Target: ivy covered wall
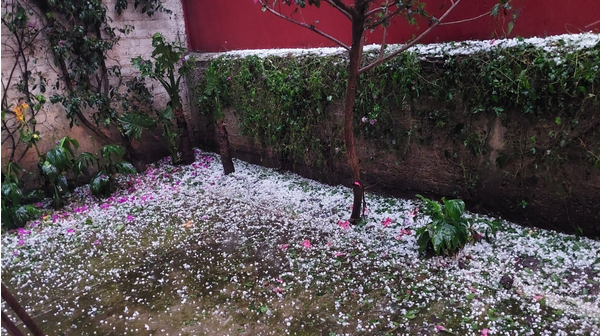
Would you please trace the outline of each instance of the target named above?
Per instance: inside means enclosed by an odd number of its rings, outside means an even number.
[[[507,48],[495,48],[466,55],[447,53],[432,55],[407,53],[361,77],[355,113],[358,153],[368,183],[374,190],[428,194],[464,198],[474,208],[484,212],[493,212],[522,223],[568,231],[600,235],[600,221],[600,43],[582,49],[559,39],[546,48],[536,47],[522,40]],[[288,56],[282,57],[237,57],[225,56],[199,63],[200,67],[190,88],[201,116],[196,122],[199,135],[207,146],[214,145],[213,127],[215,111],[222,106],[228,124],[231,144],[239,156],[275,166],[292,169],[334,183],[350,184],[342,138],[341,99],[344,93],[346,60],[343,56]]]

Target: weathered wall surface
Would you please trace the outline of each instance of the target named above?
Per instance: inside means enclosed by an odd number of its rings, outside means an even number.
[[[107,66],[118,65],[122,75],[121,79],[122,87],[126,90],[124,83],[131,78],[140,74],[131,66],[130,59],[139,56],[146,59],[151,58],[152,49],[152,35],[157,32],[162,33],[168,41],[180,41],[185,45],[187,39],[181,2],[176,0],[164,1],[165,6],[173,13],[157,12],[151,17],[132,8],[134,3],[119,16],[115,10],[115,1],[104,1],[108,16],[113,20],[110,25],[122,28],[126,25],[135,27],[128,35],[122,35],[119,42],[108,55]],[[78,140],[80,144],[79,152],[87,151],[95,154],[104,143],[97,141],[90,130],[82,126],[70,127],[63,107],[59,104],[53,104],[48,101],[38,115],[36,128],[40,133],[42,140],[38,144],[41,152],[45,152],[54,145],[53,139],[59,139],[65,136],[69,136]],[[14,51],[16,47],[15,38],[3,23],[2,28],[2,76],[3,96],[6,87],[7,105],[15,104],[22,95],[16,88],[16,84],[20,79],[20,64],[13,70],[16,60]],[[36,52],[29,56],[33,61],[31,71],[45,77],[48,83],[47,90],[44,94],[47,98],[57,93],[62,95],[63,91],[54,89],[54,84],[58,81],[59,72],[46,42],[44,32],[36,40]],[[143,161],[150,161],[166,155],[166,151],[160,142],[150,135],[143,140],[149,145],[142,149],[136,141],[133,145],[140,151],[139,156]],[[168,101],[168,97],[160,83],[147,80],[148,86],[154,95],[155,108],[163,108]],[[36,151],[31,149],[21,160],[21,166],[30,171],[36,171],[38,159]],[[3,130],[2,139],[2,164],[6,162],[11,152],[8,141],[4,141],[7,135]],[[6,112],[6,121],[9,128],[16,123],[14,113]],[[185,112],[189,112],[188,101],[186,94],[187,90],[181,89]],[[2,1],[2,15],[11,9],[12,1]],[[38,16],[30,22],[38,27],[43,27],[46,23],[40,20]],[[25,147],[21,145],[17,151],[16,160],[20,157]],[[112,139],[118,139],[118,134],[113,130]],[[118,84],[115,79],[112,84]],[[34,93],[40,93],[38,88]],[[185,88],[184,82],[181,88]]]
[[[543,134],[544,129],[531,119],[520,118],[521,114],[515,111],[510,111],[501,117],[481,114],[472,119],[459,115],[453,115],[453,125],[467,124],[470,132],[480,134],[487,152],[486,156],[474,157],[463,143],[454,139],[448,132],[442,132],[429,123],[427,114],[412,115],[400,112],[396,118],[398,127],[410,131],[408,120],[423,122],[421,131],[427,140],[421,144],[413,142],[399,151],[382,151],[373,141],[357,140],[357,152],[365,184],[372,191],[401,196],[412,196],[420,194],[436,197],[462,198],[474,212],[494,215],[523,224],[566,232],[576,233],[581,231],[588,236],[600,236],[600,172],[591,164],[575,155],[569,163],[553,168],[543,167],[541,163],[520,153],[516,148],[524,145],[533,134]],[[241,135],[238,116],[232,109],[226,109],[225,113],[234,157],[265,166],[290,170],[307,177],[317,179],[327,183],[351,185],[351,175],[344,156],[331,157],[325,166],[307,166],[302,163],[284,160],[268,148],[260,145],[252,137]],[[202,117],[199,126],[203,146],[218,151],[212,119]],[[513,157],[509,165],[499,168],[496,159],[500,153]],[[332,124],[342,125],[343,117],[338,113],[333,113]],[[432,107],[420,106],[425,110]],[[596,126],[595,135],[600,131]],[[455,152],[458,159],[453,158]]]

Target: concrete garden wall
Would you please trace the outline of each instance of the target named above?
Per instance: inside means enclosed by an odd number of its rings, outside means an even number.
[[[367,76],[359,88],[363,105],[357,104],[355,122],[357,152],[367,190],[403,195],[421,194],[442,197],[464,199],[473,211],[491,213],[523,224],[595,236],[600,236],[600,128],[597,78],[592,80],[586,94],[574,100],[558,93],[548,95],[549,101],[526,113],[524,104],[501,100],[505,105],[497,105],[488,97],[479,97],[489,105],[474,109],[471,100],[479,93],[467,82],[481,75],[478,69],[471,75],[459,75],[454,83],[449,69],[465,69],[451,64],[473,60],[475,56],[424,57],[412,63],[419,69],[414,81],[410,71],[403,72],[409,82],[405,86],[394,74],[410,64],[406,60],[398,61]],[[328,183],[352,185],[342,142],[342,96],[336,86],[345,64],[343,58],[297,57],[293,55],[238,58],[233,54],[221,59],[200,61],[196,77],[189,86],[198,101],[204,92],[203,69],[212,66],[222,72],[225,94],[221,97],[234,156],[259,164],[291,170]],[[202,145],[217,149],[211,106],[208,102],[200,108],[196,122]],[[316,72],[330,82],[309,85],[326,85],[314,91],[285,83],[313,83],[307,78]],[[403,90],[410,90],[409,98],[400,103],[379,104],[383,97],[403,97]],[[514,57],[527,63],[527,57],[518,54],[520,50],[529,55],[528,48],[515,47]],[[308,136],[289,137],[295,124]],[[600,44],[596,44],[590,51],[595,65]],[[381,109],[374,124],[369,123],[374,109]],[[481,63],[466,66],[477,68],[490,61],[484,55]],[[322,103],[306,103],[320,93]],[[291,100],[291,104],[299,104],[298,111],[285,106]],[[539,84],[538,93],[547,90],[547,84]],[[567,83],[579,81],[565,73]],[[323,112],[315,113],[313,106],[325,107]],[[511,76],[508,69],[494,75]],[[551,76],[549,69],[539,80]],[[531,92],[536,79],[531,76]],[[282,127],[287,133],[277,133]],[[296,100],[295,94],[305,95]],[[286,55],[284,49],[276,54]]]

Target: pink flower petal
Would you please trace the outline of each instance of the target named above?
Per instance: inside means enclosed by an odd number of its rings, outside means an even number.
[[[344,229],[350,229],[350,225],[348,221],[342,222],[343,221],[338,221],[338,226]]]
[[[481,332],[480,336],[489,336],[489,331],[490,333],[489,329],[485,328],[486,329],[482,329]]]
[[[303,241],[302,246],[306,248],[311,248],[312,246],[309,240],[307,239]]]
[[[439,331],[444,331],[447,329],[443,326],[441,325],[437,325],[435,326],[436,330],[436,331],[441,332]]]
[[[289,246],[289,244],[284,244],[280,246],[281,249],[285,251]]]

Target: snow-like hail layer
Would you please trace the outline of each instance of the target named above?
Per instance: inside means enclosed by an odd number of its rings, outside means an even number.
[[[2,235],[2,258],[3,280],[26,305],[26,309],[36,312],[55,310],[55,315],[67,319],[74,313],[74,307],[88,309],[92,315],[101,308],[79,301],[97,286],[112,281],[127,281],[129,272],[145,264],[154,264],[165,250],[198,251],[191,245],[210,250],[209,240],[240,247],[259,244],[256,255],[282,263],[283,272],[274,275],[281,283],[270,292],[254,292],[243,287],[227,295],[244,299],[257,295],[268,304],[286,297],[286,291],[301,293],[310,286],[324,284],[312,274],[327,274],[327,286],[349,301],[372,300],[363,290],[364,285],[380,286],[391,302],[385,309],[386,317],[414,314],[397,304],[423,309],[434,303],[449,299],[472,310],[459,313],[460,318],[468,318],[493,331],[506,327],[502,319],[487,321],[488,308],[514,301],[525,314],[539,320],[541,303],[561,312],[548,321],[535,321],[543,334],[575,328],[600,334],[600,299],[587,292],[600,282],[600,241],[543,230],[524,228],[505,221],[494,243],[483,242],[467,246],[458,256],[426,258],[419,255],[414,230],[422,226],[427,219],[415,220],[415,209],[419,204],[408,200],[369,194],[367,221],[363,227],[345,225],[352,198],[351,189],[343,186],[330,186],[289,173],[285,173],[235,160],[236,172],[227,176],[223,175],[218,155],[197,151],[197,161],[188,167],[171,167],[166,159],[152,166],[143,174],[122,178],[120,191],[100,203],[91,196],[87,186],[76,189],[73,199],[63,210],[28,224],[26,229]],[[356,331],[372,330],[375,326],[349,320],[345,308],[335,302],[341,327],[357,322]],[[203,268],[185,263],[179,271],[201,279]],[[172,293],[184,304],[191,299],[188,286],[182,286]],[[514,277],[514,287],[508,291],[498,287],[498,283],[503,275]],[[151,275],[137,278],[133,284],[169,281]],[[235,278],[247,273],[225,268],[233,285],[241,281]],[[405,274],[424,275],[423,279],[405,283]],[[137,315],[125,307],[125,318],[134,319]],[[127,296],[123,299],[144,303],[146,299]],[[258,276],[257,282],[273,281],[273,277]],[[216,254],[231,257],[233,253],[219,250]],[[406,296],[406,285],[414,291],[410,297]],[[389,285],[390,279],[400,279],[400,284]],[[479,222],[475,227],[482,230],[486,227]],[[339,265],[352,261],[347,267]]]
[[[566,48],[577,49],[581,49],[593,47],[600,42],[600,34],[588,33],[582,33],[578,34],[567,34],[544,37],[520,38],[485,40],[474,40],[459,42],[452,42],[425,44],[417,44],[406,50],[409,52],[414,52],[422,56],[433,57],[437,57],[445,55],[465,55],[488,51],[494,48],[507,48],[519,45],[530,45],[536,47],[542,48],[547,51],[554,51]],[[222,56],[228,57],[241,58],[254,55],[260,57],[278,56],[282,57],[290,55],[296,56],[313,55],[325,56],[342,55],[346,55],[346,50],[340,47],[325,47],[321,48],[310,48],[304,49],[298,48],[268,49],[237,50],[218,53],[199,53],[194,55],[200,59],[206,60]],[[364,47],[364,52],[378,52],[382,46],[376,44],[372,44]],[[386,46],[386,54],[402,47],[402,44],[391,44]]]

